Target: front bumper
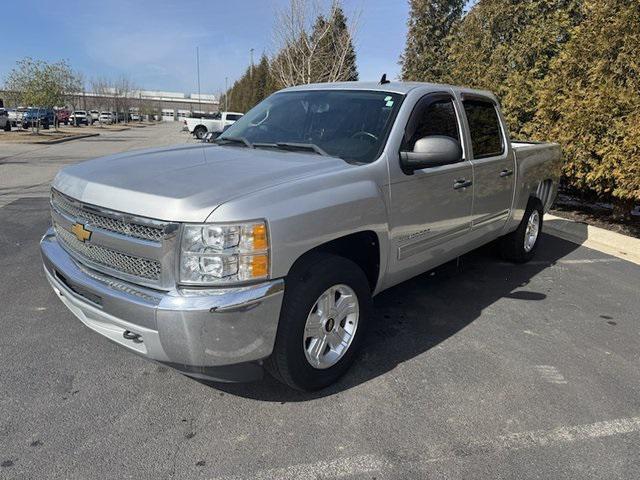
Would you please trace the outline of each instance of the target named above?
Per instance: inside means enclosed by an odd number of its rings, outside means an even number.
[[[88,327],[115,342],[144,357],[167,364],[189,375],[205,379],[225,381],[246,381],[262,377],[261,361],[270,355],[274,345],[284,288],[282,279],[250,286],[201,290],[185,290],[159,291],[135,285],[97,272],[79,264],[60,246],[51,228],[40,242],[45,272],[48,280],[63,303]],[[127,331],[139,336],[134,340],[123,336]]]

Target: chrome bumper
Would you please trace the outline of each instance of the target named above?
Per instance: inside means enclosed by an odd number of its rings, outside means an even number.
[[[281,279],[247,287],[161,291],[138,286],[91,270],[77,263],[59,244],[51,228],[42,239],[40,245],[46,276],[60,299],[86,326],[134,352],[151,359],[168,364],[193,376],[218,380],[247,380],[261,375],[260,361],[271,354],[275,340],[285,282]]]

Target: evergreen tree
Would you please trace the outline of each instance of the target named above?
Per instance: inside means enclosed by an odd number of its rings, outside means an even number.
[[[401,57],[400,62],[402,69],[402,80],[406,80],[436,82],[443,82],[450,64],[446,55],[449,37],[452,27],[462,16],[465,0],[410,0],[410,14],[408,22],[408,32],[405,50]]]
[[[612,199],[616,215],[628,216],[633,202],[640,202],[640,2],[627,0],[585,0],[584,20],[571,31],[571,38],[559,56],[553,61],[549,75],[540,91],[540,108],[533,122],[532,131],[540,138],[549,138],[562,144],[565,157],[564,175],[572,187],[596,194],[601,199]]]
[[[496,93],[501,99],[506,117],[513,135],[517,137],[525,132],[528,123],[532,121],[536,111],[540,84],[548,74],[551,62],[559,53],[569,39],[572,28],[581,21],[581,0],[480,0],[456,27],[451,38],[447,57],[451,61],[445,80],[452,83],[488,89]]]
[[[249,66],[245,72],[222,97],[220,100],[220,107],[225,109],[226,97],[229,99],[229,111],[246,112],[276,90],[275,86],[271,78],[270,71],[269,60],[264,54],[257,65]]]
[[[317,18],[311,36],[322,35],[322,39],[318,42],[319,46],[314,67],[313,82],[358,81],[358,75],[355,50],[352,37],[347,25],[347,19],[341,7],[337,4],[331,13],[331,17],[327,20],[322,15]]]

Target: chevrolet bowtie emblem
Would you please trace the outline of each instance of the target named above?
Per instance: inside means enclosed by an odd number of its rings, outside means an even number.
[[[71,231],[79,241],[84,242],[90,240],[92,232],[90,230],[86,229],[84,225],[80,223],[76,223],[72,225]]]

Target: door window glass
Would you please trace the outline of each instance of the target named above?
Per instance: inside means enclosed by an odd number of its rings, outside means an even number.
[[[504,149],[503,138],[496,109],[493,103],[487,101],[477,100],[468,100],[463,102],[465,112],[469,126],[473,151],[473,155],[475,159],[498,156],[504,153]]]
[[[457,141],[460,141],[458,127],[458,123],[452,98],[443,98],[435,100],[431,96],[427,96],[418,102],[406,128],[402,150],[405,151],[412,151],[417,140],[430,136],[447,136],[452,138]]]

